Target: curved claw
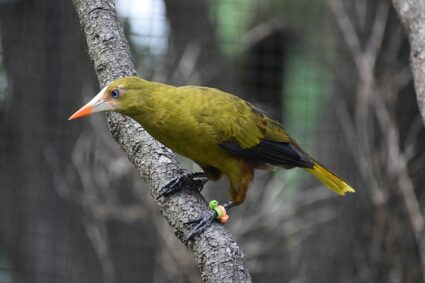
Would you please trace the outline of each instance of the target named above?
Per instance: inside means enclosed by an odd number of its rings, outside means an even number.
[[[185,225],[192,225],[192,230],[188,237],[187,242],[191,241],[196,236],[200,234],[204,231],[210,226],[212,222],[216,220],[217,215],[215,211],[211,210],[209,210],[202,213],[201,216],[196,219],[186,222]]]
[[[202,172],[196,172],[194,173],[189,173],[181,175],[175,178],[165,185],[161,191],[161,193],[157,196],[157,200],[158,199],[164,196],[168,196],[176,192],[181,190],[185,187],[188,186],[192,188],[197,188],[199,192],[202,190],[203,186],[207,183],[208,179],[204,173]]]

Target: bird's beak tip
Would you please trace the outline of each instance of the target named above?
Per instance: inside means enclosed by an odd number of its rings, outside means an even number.
[[[89,115],[93,113],[93,107],[90,105],[86,105],[84,106],[68,118],[68,121],[83,117]]]
[[[76,119],[77,117],[76,118],[74,114],[72,115],[66,120],[70,121]]]

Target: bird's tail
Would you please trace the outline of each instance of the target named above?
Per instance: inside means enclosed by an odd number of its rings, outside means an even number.
[[[342,196],[344,196],[347,192],[354,193],[355,191],[352,187],[339,177],[329,170],[322,165],[315,161],[314,160],[313,167],[314,168],[304,168],[306,171],[312,174],[320,181],[326,186],[336,193]]]

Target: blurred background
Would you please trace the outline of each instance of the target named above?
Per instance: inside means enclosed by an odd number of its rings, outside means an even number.
[[[301,170],[258,172],[245,204],[233,210],[228,226],[244,252],[254,282],[326,283],[333,282],[424,282],[425,252],[424,221],[425,196],[424,192],[425,130],[418,111],[409,64],[409,46],[398,19],[389,0],[116,0],[117,10],[127,34],[138,73],[145,78],[176,85],[194,84],[216,87],[249,100],[281,121],[289,132],[314,156],[357,188],[358,193],[342,198],[326,189]],[[31,282],[201,282],[200,276],[193,259],[154,206],[148,189],[136,175],[136,171],[109,135],[103,114],[69,123],[66,118],[99,90],[76,14],[69,0],[0,0],[0,283]],[[208,183],[203,192],[206,199],[226,200],[227,182]],[[182,163],[191,170],[199,170],[189,161],[181,158]]]

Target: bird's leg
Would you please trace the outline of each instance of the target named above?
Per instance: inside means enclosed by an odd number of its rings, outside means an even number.
[[[210,226],[212,222],[216,220],[220,220],[222,224],[226,223],[228,218],[227,211],[231,208],[236,205],[235,203],[229,200],[229,201],[222,205],[218,205],[218,201],[213,200],[209,204],[210,209],[204,212],[196,219],[189,221],[184,224],[192,226],[192,230],[188,237],[187,242],[191,240],[196,236],[200,234],[204,231]]]
[[[205,184],[207,183],[208,179],[204,173],[202,172],[197,172],[193,173],[187,173],[179,176],[175,178],[168,183],[162,188],[161,192],[158,196],[157,199],[161,198],[163,196],[168,196],[176,192],[181,190],[185,187],[187,186],[191,188],[195,188],[200,192]]]

